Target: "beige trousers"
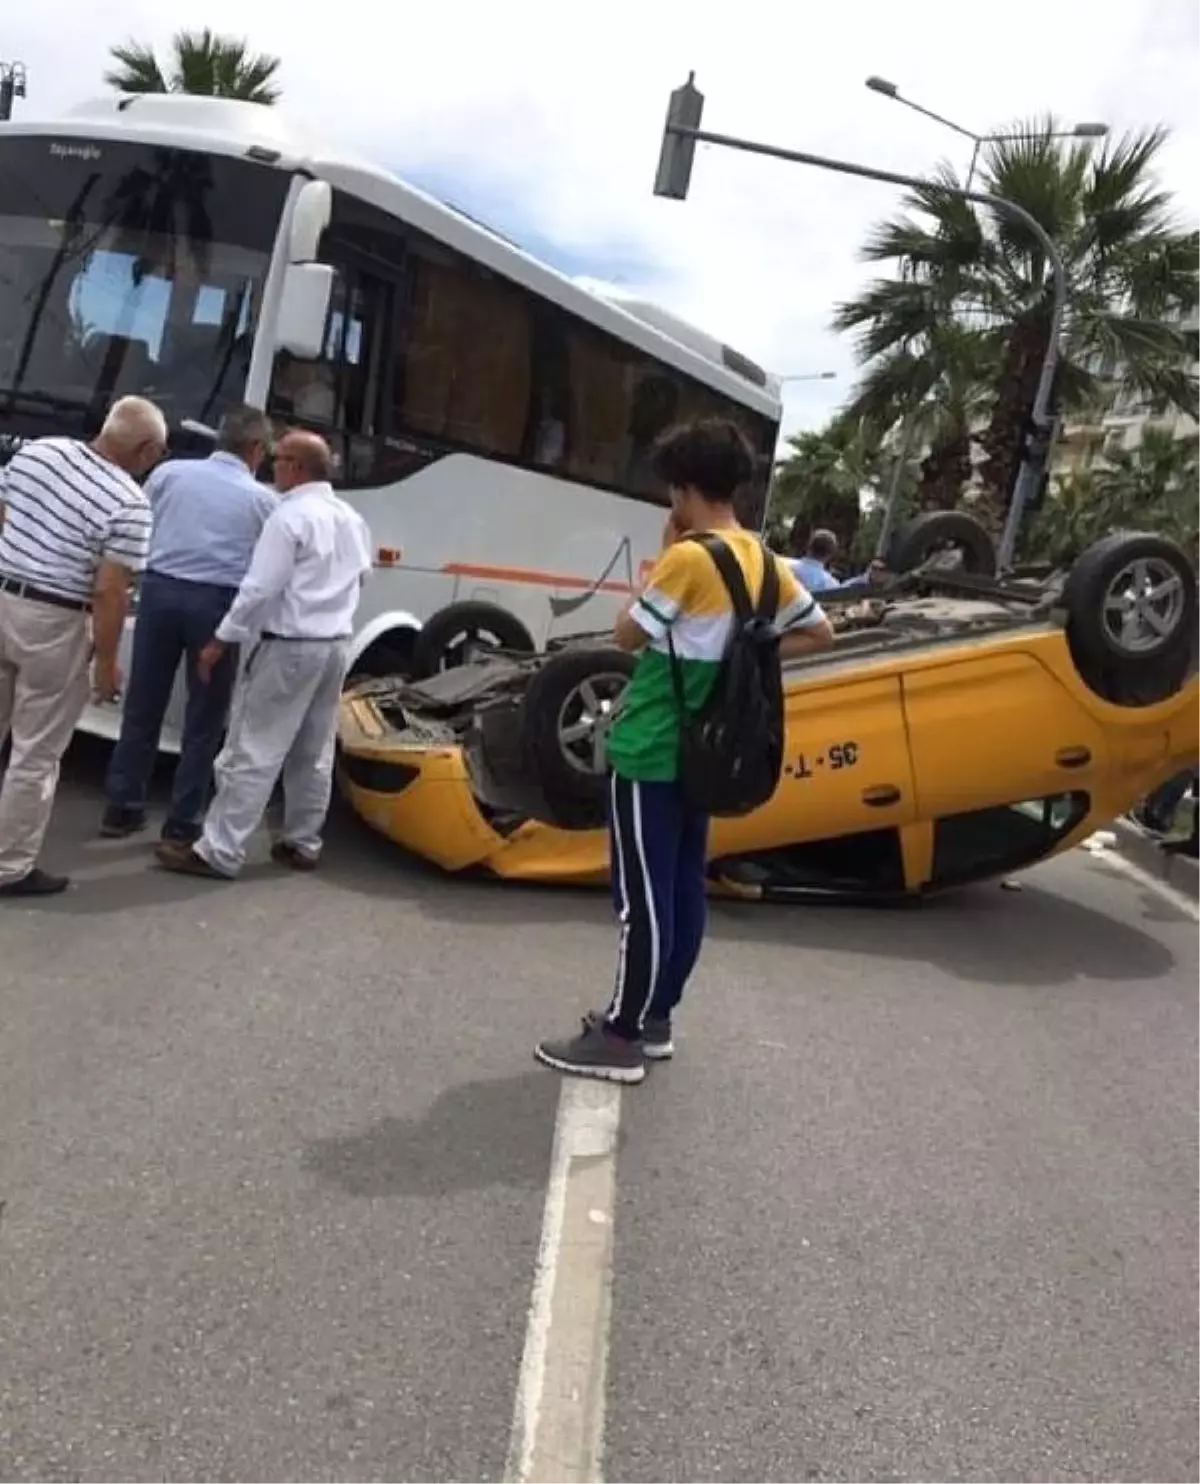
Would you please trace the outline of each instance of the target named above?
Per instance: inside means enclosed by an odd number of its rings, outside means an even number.
[[[50,819],[61,761],[89,697],[90,620],[88,614],[0,592],[0,742],[11,731],[12,750],[0,791],[0,886],[26,875],[36,863]]]

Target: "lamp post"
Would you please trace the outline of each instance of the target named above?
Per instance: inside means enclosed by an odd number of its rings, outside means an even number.
[[[864,82],[867,88],[939,123],[974,143],[963,190],[970,193],[982,145],[1007,139],[1066,138],[1091,139],[1105,137],[1109,131],[1107,123],[1092,121],[1082,122],[1067,130],[1038,133],[978,133],[902,95],[897,84],[874,74]],[[895,523],[900,484],[913,439],[913,418],[906,417],[901,439],[901,455],[897,462],[886,501],[884,518],[878,538],[876,556],[883,558]],[[1002,537],[1001,556],[1006,561],[1015,547],[1020,515],[1019,508],[1014,521],[1011,512]]]
[[[867,88],[939,123],[960,135],[973,140],[973,149],[964,189],[970,191],[977,165],[979,153],[983,144],[1001,141],[1007,139],[1060,138],[1098,138],[1106,136],[1109,131],[1107,124],[1093,121],[1079,123],[1069,130],[1027,133],[1016,132],[1004,133],[978,133],[939,114],[903,96],[895,83],[877,76],[870,76],[865,83]]]
[[[1023,227],[1036,239],[1045,254],[1052,278],[1052,300],[1047,345],[1030,414],[1030,431],[1024,442],[1022,458],[1000,556],[1002,565],[1008,564],[1023,508],[1039,484],[1046,467],[1053,424],[1050,405],[1054,376],[1060,357],[1067,293],[1065,267],[1056,245],[1036,218],[1015,202],[986,193],[945,186],[948,194],[990,209]],[[921,190],[931,183],[918,177],[700,129],[704,98],[694,84],[694,74],[690,74],[686,82],[672,93],[668,105],[654,187],[655,196],[684,201],[688,195],[696,143],[705,143],[775,158],[854,177]]]
[[[8,63],[0,61],[0,123],[11,119],[14,98],[26,98],[27,75],[25,65],[19,61]]]
[[[783,375],[776,379],[782,384],[799,382],[826,381],[836,380],[837,374],[834,370],[820,372]]]

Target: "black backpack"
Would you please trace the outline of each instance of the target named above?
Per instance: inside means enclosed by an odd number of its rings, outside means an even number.
[[[743,571],[729,546],[716,535],[706,533],[688,537],[702,545],[714,562],[728,592],[733,610],[733,629],[711,691],[703,707],[692,713],[687,708],[681,668],[668,629],[668,646],[680,728],[680,782],[687,806],[699,813],[718,816],[742,816],[761,806],[773,795],[781,776],[784,744],[784,707],[778,636],[774,629],[781,592],[774,554],[763,547],[763,583],[757,606],[752,605]]]

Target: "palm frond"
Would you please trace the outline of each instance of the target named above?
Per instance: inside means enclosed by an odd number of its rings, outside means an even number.
[[[131,41],[110,47],[110,56],[118,65],[105,73],[103,79],[106,85],[118,91],[128,93],[163,93],[170,90],[151,46]]]
[[[111,49],[111,56],[120,65],[105,74],[105,84],[126,92],[181,92],[195,95],[232,98],[267,104],[277,102],[281,91],[273,82],[281,64],[278,57],[250,52],[245,41],[219,35],[207,27],[197,31],[180,31],[172,40],[172,64],[169,76],[163,72],[150,46],[132,41]]]

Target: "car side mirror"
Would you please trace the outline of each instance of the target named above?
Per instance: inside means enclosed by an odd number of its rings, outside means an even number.
[[[320,357],[324,348],[326,326],[336,270],[330,265],[308,262],[290,264],[286,269],[278,316],[277,347],[300,360],[312,360]]]

